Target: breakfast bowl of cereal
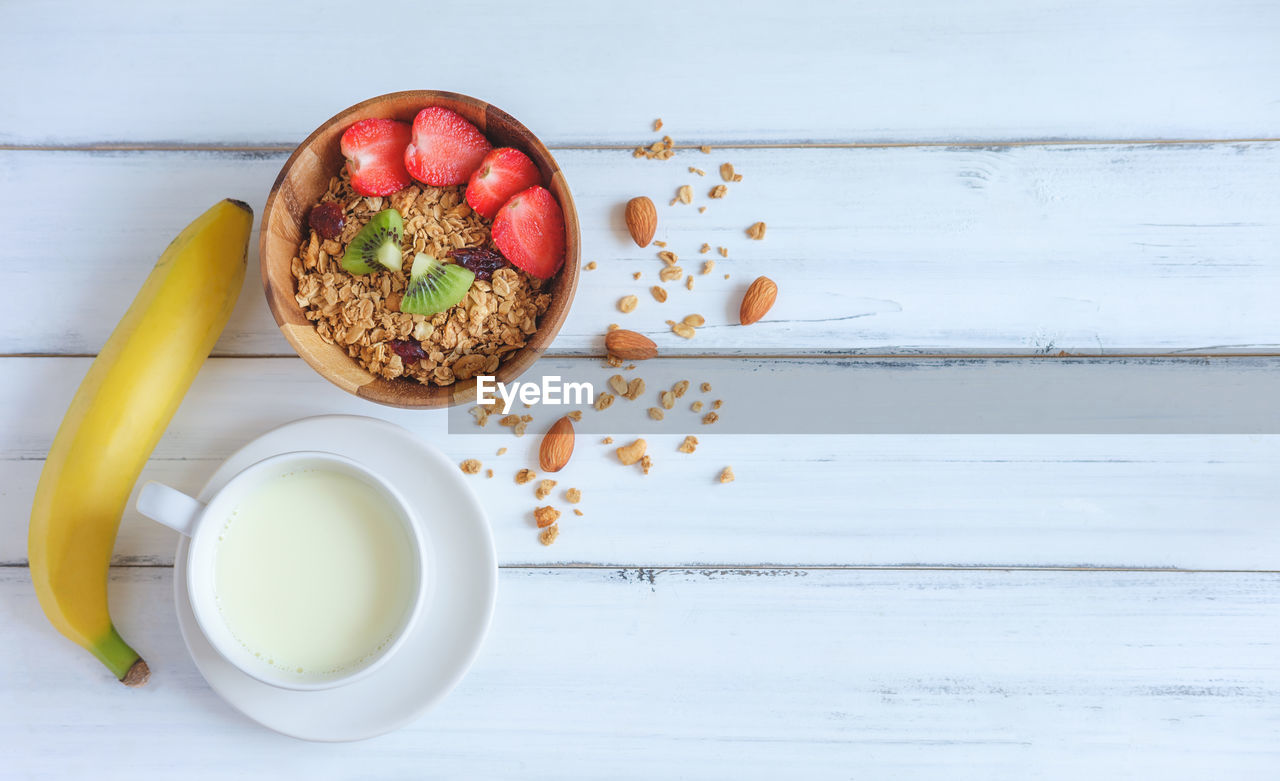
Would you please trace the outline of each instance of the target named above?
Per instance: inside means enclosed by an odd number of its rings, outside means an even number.
[[[312,133],[286,161],[266,201],[260,235],[261,271],[269,308],[286,339],[310,366],[341,389],[378,403],[405,408],[438,408],[474,400],[475,378],[484,374],[509,383],[526,370],[553,341],[568,312],[578,281],[580,250],[579,220],[565,178],[547,148],[525,127],[503,111],[473,98],[449,92],[409,91],[380,96],[347,108]]]

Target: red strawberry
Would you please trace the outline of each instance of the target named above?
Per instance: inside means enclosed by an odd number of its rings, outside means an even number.
[[[563,264],[565,253],[565,226],[563,213],[556,199],[547,189],[535,185],[511,197],[497,213],[492,226],[492,237],[496,246],[509,261],[535,277],[546,279],[555,274]]]
[[[429,107],[419,112],[412,125],[412,139],[404,153],[405,167],[414,178],[429,185],[440,186],[463,184],[480,165],[482,160],[491,148],[491,144],[475,126],[453,111],[440,107]]]
[[[410,184],[412,180],[404,164],[404,150],[410,139],[410,128],[407,123],[384,119],[367,119],[356,122],[345,131],[341,138],[340,149],[346,160],[353,190],[362,195],[373,196],[385,196],[396,192]]]
[[[466,200],[473,210],[491,220],[504,203],[513,195],[541,182],[541,176],[535,165],[525,154],[514,148],[498,148],[490,151],[470,178],[466,191]]]

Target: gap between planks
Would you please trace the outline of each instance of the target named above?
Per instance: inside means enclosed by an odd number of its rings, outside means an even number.
[[[771,142],[734,141],[729,143],[672,145],[675,150],[697,150],[703,147],[714,150],[757,149],[871,149],[894,148],[992,148],[1058,146],[1142,146],[1219,145],[1280,142],[1280,137],[1243,137],[1239,138],[1181,138],[1083,139],[1056,138],[1003,140],[836,142],[789,141]],[[204,152],[240,153],[291,153],[297,147],[287,143],[233,144],[157,142],[153,143],[95,142],[89,143],[53,145],[0,144],[0,151],[67,152]],[[577,150],[628,151],[647,144],[640,142],[636,144],[564,144],[547,146],[551,151],[568,151]]]
[[[498,565],[498,570],[539,570],[634,571],[644,573],[665,573],[674,572],[741,573],[829,571],[962,572],[1005,572],[1009,573],[1042,572],[1188,574],[1203,574],[1278,575],[1280,570],[1270,569],[1196,569],[1169,567],[1002,565],[837,565],[721,564],[673,564],[651,565],[615,563],[569,563],[559,564],[518,563]],[[172,563],[126,563],[111,564],[111,569],[173,569]],[[29,565],[24,562],[0,563],[0,569],[28,569]]]

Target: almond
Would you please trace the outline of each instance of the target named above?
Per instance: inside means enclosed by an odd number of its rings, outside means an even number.
[[[770,310],[777,298],[777,286],[771,279],[761,276],[753,281],[745,294],[740,307],[740,321],[742,325],[749,325],[758,321]]]
[[[573,451],[575,439],[575,434],[572,422],[568,417],[562,417],[553,424],[544,436],[541,442],[539,452],[539,460],[541,468],[544,472],[554,473],[559,471],[565,467],[569,461]]]
[[[651,340],[636,332],[624,329],[616,329],[606,334],[605,341],[606,348],[609,353],[624,360],[646,360],[657,357],[656,344]]]
[[[650,198],[642,196],[633,198],[627,202],[625,209],[625,219],[628,230],[635,243],[640,247],[647,247],[655,235],[657,219],[656,207]]]

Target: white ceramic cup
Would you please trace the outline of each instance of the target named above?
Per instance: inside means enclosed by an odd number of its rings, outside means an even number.
[[[335,688],[371,674],[398,650],[420,616],[428,591],[429,547],[407,503],[389,483],[365,467],[340,455],[316,451],[302,451],[276,455],[251,465],[230,479],[206,504],[165,485],[151,481],[141,489],[136,508],[143,515],[172,528],[190,538],[187,569],[187,584],[194,616],[210,644],[232,664],[251,677],[279,688],[305,691]],[[259,658],[236,639],[224,621],[216,601],[215,582],[215,555],[221,522],[254,489],[265,482],[297,470],[331,471],[357,478],[379,492],[388,508],[397,516],[410,543],[412,570],[409,582],[411,590],[404,615],[391,641],[360,663],[339,673],[290,675]]]

